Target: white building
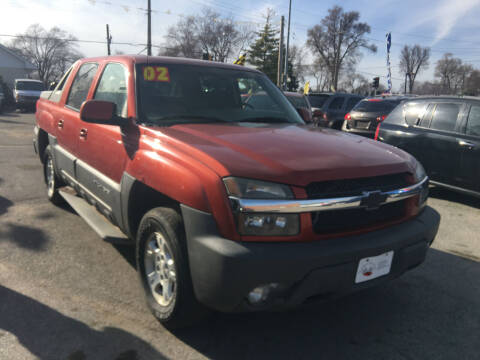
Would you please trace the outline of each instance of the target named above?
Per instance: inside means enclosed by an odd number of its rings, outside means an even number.
[[[3,80],[11,89],[13,88],[14,80],[18,78],[30,78],[32,73],[36,70],[35,66],[31,64],[20,56],[10,50],[4,46],[0,44],[0,76],[2,76]]]

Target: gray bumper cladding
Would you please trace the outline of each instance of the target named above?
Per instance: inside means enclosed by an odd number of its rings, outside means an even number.
[[[185,225],[190,266],[194,290],[198,300],[207,306],[223,312],[248,311],[296,306],[314,297],[337,296],[372,286],[396,277],[423,262],[427,251],[438,230],[440,215],[428,205],[417,218],[380,230],[355,236],[302,243],[254,243],[233,241],[220,237],[214,218],[211,215],[182,205],[182,213]],[[376,256],[391,250],[395,251],[390,274],[355,285],[355,274],[360,259],[367,257]],[[261,306],[252,307],[246,300],[248,293],[256,287],[271,283],[279,283],[284,291]]]

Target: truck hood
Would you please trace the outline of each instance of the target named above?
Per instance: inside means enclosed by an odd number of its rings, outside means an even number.
[[[228,175],[265,180],[299,186],[305,186],[314,181],[319,181],[376,176],[388,174],[414,171],[416,159],[402,151],[389,145],[358,136],[334,130],[287,124],[271,124],[235,123],[233,124],[198,124],[178,125],[166,128],[146,128],[154,133],[160,132],[163,139],[168,138],[181,150],[183,146],[195,148],[187,153],[214,170],[222,177]]]

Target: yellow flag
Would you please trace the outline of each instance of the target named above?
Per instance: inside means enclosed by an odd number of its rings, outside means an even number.
[[[331,85],[331,89],[330,87],[331,92],[336,92],[336,91],[333,85]]]
[[[304,86],[304,95],[308,95],[308,94],[310,90],[310,83],[311,82],[307,81]]]
[[[242,65],[242,67],[245,63],[246,59],[246,54],[242,54],[244,55],[241,55],[238,59],[234,61],[234,64],[238,65]]]

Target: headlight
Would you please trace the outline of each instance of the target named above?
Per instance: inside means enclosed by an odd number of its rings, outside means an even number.
[[[415,177],[415,182],[417,183],[424,179],[427,175],[423,167],[420,162],[417,161],[416,166],[414,177]]]
[[[423,185],[421,191],[419,195],[419,200],[418,204],[419,208],[422,208],[426,205],[427,197],[428,199],[429,185],[427,180]],[[417,161],[416,166],[414,177],[416,183],[420,182],[425,179],[427,175],[424,168],[423,167],[420,162]]]
[[[294,199],[293,194],[289,186],[285,185],[243,178],[228,177],[223,179],[227,191],[231,198],[235,216],[237,221],[237,226],[238,230],[241,235],[256,236],[289,236],[298,234],[300,226],[298,214],[245,213],[237,211],[234,204],[235,198],[267,200]]]
[[[286,185],[248,179],[232,177],[223,178],[228,194],[239,198],[258,199],[293,199],[293,194],[290,188]]]

